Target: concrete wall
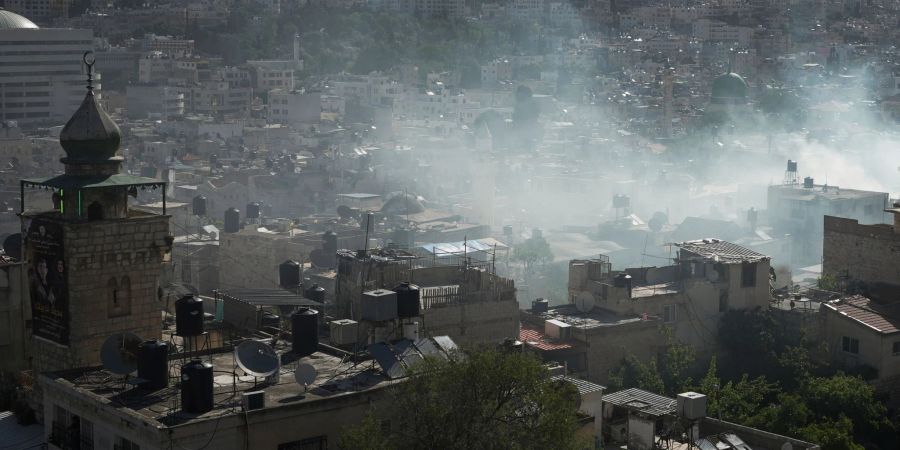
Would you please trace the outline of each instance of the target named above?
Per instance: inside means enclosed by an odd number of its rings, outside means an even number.
[[[826,216],[824,224],[823,274],[841,279],[846,278],[867,282],[887,282],[896,283],[900,278],[900,233],[895,233],[892,226],[880,224],[874,225],[860,225],[857,220]]]
[[[364,392],[304,402],[300,399],[295,403],[289,402],[242,414],[230,414],[220,418],[196,419],[175,427],[167,428],[155,420],[147,419],[127,409],[99,403],[88,394],[75,390],[69,382],[43,378],[41,384],[44,391],[44,409],[52,412],[57,405],[84,420],[89,420],[94,426],[94,449],[112,449],[117,437],[122,437],[139,445],[142,450],[164,450],[172,448],[205,448],[227,450],[244,450],[248,441],[253,449],[276,449],[281,444],[319,437],[327,439],[328,447],[336,447],[342,433],[350,426],[358,424],[373,407],[378,407],[387,395],[387,389],[381,387]],[[49,438],[54,418],[44,421],[45,433]]]
[[[659,350],[664,346],[665,341],[660,331],[661,320],[649,320],[614,326],[602,326],[588,329],[573,327],[572,334],[573,339],[586,343],[585,355],[587,370],[585,377],[589,381],[606,385],[609,381],[609,373],[611,369],[619,367],[626,356],[633,355],[642,361],[646,362],[657,355]]]
[[[3,356],[0,360],[0,372],[8,371],[13,372],[29,368],[28,359],[28,333],[25,326],[27,320],[31,318],[30,303],[27,298],[28,290],[23,288],[26,282],[24,277],[25,272],[23,263],[8,263],[0,266],[0,352]]]
[[[273,234],[259,233],[251,225],[238,233],[220,233],[220,243],[218,252],[219,288],[226,290],[230,288],[277,288],[279,284],[278,266],[286,260],[307,261],[310,248],[304,245],[293,242],[287,234]]]

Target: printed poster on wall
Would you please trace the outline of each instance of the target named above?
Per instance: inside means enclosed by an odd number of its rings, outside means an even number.
[[[34,335],[66,346],[69,341],[69,300],[63,242],[63,230],[62,225],[35,217],[28,225],[25,240],[26,257],[28,262],[28,274],[33,323],[32,327]]]

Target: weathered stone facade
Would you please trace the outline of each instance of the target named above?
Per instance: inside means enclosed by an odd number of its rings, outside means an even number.
[[[900,233],[896,233],[893,226],[885,224],[864,225],[855,220],[829,216],[825,216],[824,225],[823,275],[833,277],[839,281],[884,282],[895,283],[900,282]]]
[[[100,364],[99,350],[104,340],[114,333],[133,332],[143,339],[161,338],[161,306],[158,299],[158,280],[162,263],[169,255],[169,216],[132,212],[128,218],[99,221],[73,221],[57,218],[64,230],[64,244],[68,276],[70,345],[64,346],[35,337],[32,343],[33,368],[38,372],[96,365]],[[112,302],[112,285],[119,290],[116,307]]]

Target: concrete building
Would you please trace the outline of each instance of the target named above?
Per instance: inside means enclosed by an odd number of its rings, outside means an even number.
[[[69,10],[72,5],[72,0],[5,0],[4,4],[6,9],[38,21],[48,21],[59,18],[65,19],[69,17]]]
[[[823,336],[832,362],[835,366],[851,370],[868,369],[875,371],[874,386],[877,391],[888,394],[890,404],[900,404],[900,303],[893,298],[888,301],[871,299],[860,295],[854,295],[822,304],[821,310],[823,318]]]
[[[513,281],[496,275],[488,270],[472,267],[465,268],[456,265],[442,266],[426,266],[428,260],[420,260],[410,253],[401,250],[373,249],[374,250],[353,252],[348,250],[339,251],[337,261],[337,275],[335,283],[335,315],[356,320],[361,318],[360,301],[364,292],[382,288],[391,289],[405,281],[417,284],[421,289],[420,313],[422,320],[420,326],[425,336],[448,335],[458,343],[495,343],[518,336],[518,305]]]
[[[608,258],[571,261],[569,265],[569,304],[547,309],[535,303],[530,312],[523,313],[520,340],[542,354],[542,358],[566,363],[572,372],[591,381],[606,383],[609,371],[630,354],[646,361],[667,344],[660,327],[668,328],[675,339],[691,346],[701,355],[716,352],[719,321],[727,310],[749,310],[767,306],[769,302],[769,257],[717,238],[679,243],[676,264],[670,266],[632,269],[614,273]]]
[[[838,282],[841,286],[848,287],[852,285],[879,283],[898,283],[900,279],[900,257],[895,250],[900,244],[900,209],[896,208],[885,210],[894,214],[894,225],[874,224],[868,225],[860,224],[858,220],[828,216],[824,216],[824,233],[822,274]]]
[[[658,448],[659,442],[668,440],[670,448],[731,448],[740,447],[766,449],[786,449],[819,450],[819,446],[812,443],[709,417],[713,411],[707,411],[707,395],[694,392],[680,393],[676,399],[635,388],[631,388],[603,395],[602,400],[604,443],[615,448],[642,449]]]
[[[119,332],[133,332],[146,339],[160,337],[160,307],[157,296],[157,283],[162,264],[170,259],[172,242],[169,233],[169,217],[135,210],[129,206],[129,194],[137,196],[140,189],[164,192],[166,183],[160,180],[133,176],[119,173],[124,158],[117,156],[121,137],[119,129],[99,106],[93,91],[89,89],[82,104],[60,133],[60,143],[65,151],[65,174],[46,178],[23,179],[20,190],[42,189],[53,198],[53,210],[31,209],[23,201],[21,217],[24,240],[23,260],[28,272],[31,320],[25,324],[32,338],[30,343],[32,367],[36,373],[98,364],[101,345],[109,335]]]
[[[25,264],[5,254],[0,261],[0,301],[0,351],[4,356],[0,361],[0,371],[11,373],[30,368],[28,364],[27,357],[30,336],[26,327],[27,318],[30,317],[29,304],[26,300],[25,290],[28,281],[25,275]]]
[[[282,89],[276,89],[269,92],[269,122],[291,125],[306,124],[320,122],[322,110],[321,99],[321,94],[316,92],[312,93],[308,93]]]
[[[60,123],[68,119],[77,108],[84,95],[84,76],[82,66],[83,54],[93,48],[93,31],[86,29],[70,29],[40,28],[26,18],[12,12],[0,9],[0,68],[0,105],[0,121],[14,121],[26,126],[44,123]],[[99,83],[94,87],[99,92]]]
[[[182,89],[161,85],[136,85],[126,86],[126,108],[128,119],[135,119],[159,118],[168,119],[183,116],[185,108],[184,95]]]
[[[801,267],[821,263],[823,247],[824,216],[829,216],[853,219],[862,224],[885,223],[885,210],[888,206],[888,193],[841,188],[836,186],[814,184],[814,179],[807,177],[803,183],[773,185],[768,187],[767,202],[769,225],[777,232],[790,234],[794,237],[792,266]]]

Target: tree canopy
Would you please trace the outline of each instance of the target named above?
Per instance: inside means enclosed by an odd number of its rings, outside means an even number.
[[[347,431],[339,443],[340,448],[377,450],[390,449],[502,449],[583,448],[575,434],[577,426],[577,391],[570,383],[556,383],[548,379],[547,370],[535,356],[526,353],[479,349],[456,355],[449,360],[430,358],[412,368],[407,379],[392,388],[390,401],[386,405],[375,408],[361,425]]]

